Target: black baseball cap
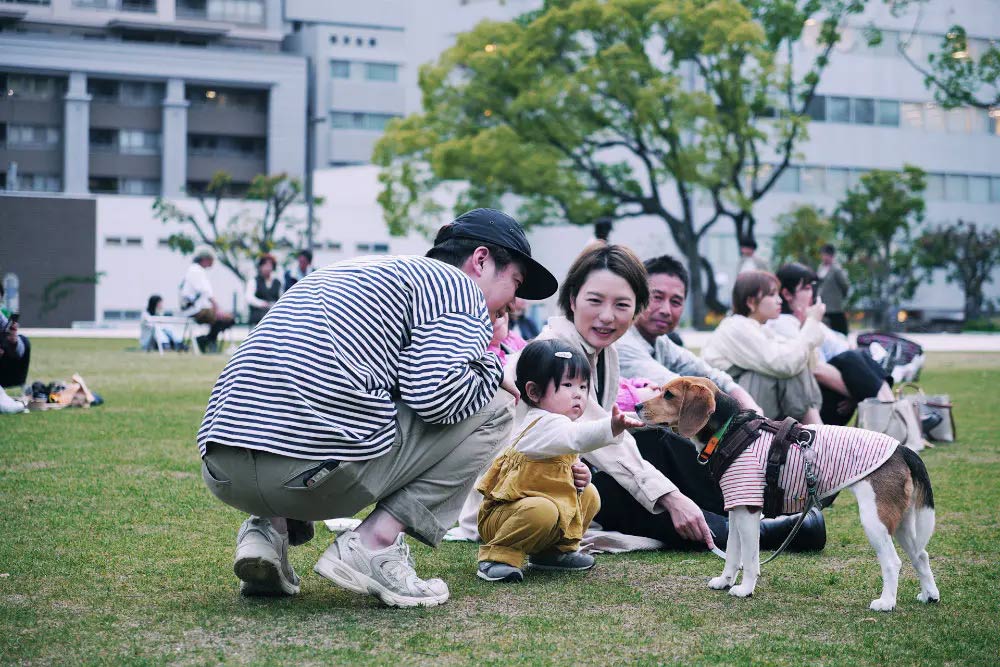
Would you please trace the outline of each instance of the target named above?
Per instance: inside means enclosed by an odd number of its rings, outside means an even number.
[[[524,265],[526,273],[524,280],[515,296],[530,300],[539,300],[547,298],[558,290],[558,282],[554,276],[531,256],[531,248],[521,227],[515,219],[501,211],[485,208],[478,208],[469,211],[456,218],[452,223],[441,228],[435,240],[436,245],[453,238],[460,238],[480,241],[501,247],[509,251]]]

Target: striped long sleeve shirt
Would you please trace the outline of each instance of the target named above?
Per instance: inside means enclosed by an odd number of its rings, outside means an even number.
[[[503,374],[499,358],[486,348],[493,334],[484,295],[472,279],[459,269],[436,260],[420,257],[366,257],[339,263],[312,273],[284,294],[238,349],[224,369],[213,390],[197,439],[203,457],[208,443],[244,447],[302,459],[368,460],[384,454],[392,446],[396,433],[396,400],[410,406],[426,423],[455,424],[486,406],[496,393]]]

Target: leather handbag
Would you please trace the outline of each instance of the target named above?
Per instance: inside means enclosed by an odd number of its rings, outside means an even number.
[[[882,401],[877,398],[868,398],[859,403],[857,409],[857,427],[885,434],[899,441],[900,444],[914,451],[920,451],[926,444],[922,434],[917,406],[912,397],[902,396],[893,401]]]
[[[911,389],[916,391],[908,396],[914,400],[918,408],[923,432],[926,438],[933,441],[951,443],[956,439],[956,429],[950,397],[946,394],[934,395],[927,395],[916,383],[907,383],[897,388],[896,396],[904,395],[904,390]]]

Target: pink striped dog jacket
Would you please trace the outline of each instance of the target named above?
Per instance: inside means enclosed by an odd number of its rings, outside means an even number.
[[[877,468],[888,459],[898,445],[898,441],[884,434],[856,428],[824,425],[820,426],[802,425],[806,429],[814,431],[816,435],[812,448],[816,456],[819,497],[826,497],[857,481]],[[765,472],[767,457],[774,434],[763,430],[755,441],[733,462],[722,476],[720,483],[727,511],[742,505],[760,507],[764,505]],[[804,508],[807,495],[803,456],[797,442],[789,446],[786,462],[779,475],[779,486],[785,490],[783,513],[796,513]]]

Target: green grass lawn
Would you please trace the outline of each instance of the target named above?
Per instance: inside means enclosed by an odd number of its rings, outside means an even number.
[[[950,394],[955,402],[960,441],[923,452],[935,489],[938,529],[928,548],[943,600],[936,606],[917,603],[918,583],[908,562],[903,569],[896,612],[878,615],[867,608],[881,587],[878,563],[858,523],[853,496],[843,494],[826,516],[831,537],[823,554],[783,556],[766,567],[753,599],[741,600],[707,589],[707,580],[721,571],[722,561],[709,554],[648,553],[599,556],[596,569],[581,575],[529,574],[523,585],[493,586],[474,577],[475,547],[445,543],[438,551],[414,544],[418,573],[443,577],[452,590],[449,603],[427,610],[387,610],[373,598],[338,590],[310,570],[332,535],[319,525],[316,540],[292,551],[292,562],[303,579],[301,595],[291,600],[241,599],[231,567],[235,535],[243,516],[215,500],[202,484],[194,438],[210,390],[225,360],[219,357],[161,356],[124,351],[130,343],[118,341],[35,340],[31,378],[53,380],[80,372],[107,403],[99,408],[0,417],[0,647],[0,664],[331,663],[411,664],[653,664],[1000,665],[1000,510],[1000,404],[1000,354],[933,354],[921,380],[926,389]]]

